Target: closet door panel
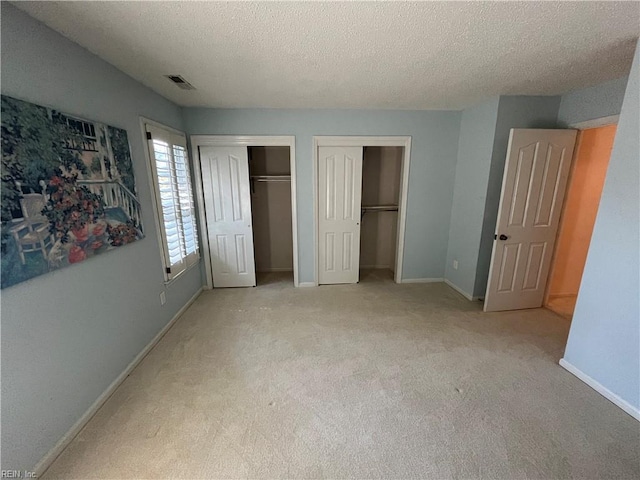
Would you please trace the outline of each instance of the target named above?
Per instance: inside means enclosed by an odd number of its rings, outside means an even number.
[[[256,286],[253,237],[251,219],[251,204],[247,147],[200,147],[200,157],[205,203],[205,209],[214,287]]]
[[[319,284],[357,283],[359,273],[360,229],[360,219],[362,180],[362,147],[319,147],[318,154],[319,203],[318,207],[319,229],[318,235],[319,243]]]

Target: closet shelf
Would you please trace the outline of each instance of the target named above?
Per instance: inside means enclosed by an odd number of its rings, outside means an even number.
[[[291,175],[251,175],[251,180],[258,182],[291,182]]]

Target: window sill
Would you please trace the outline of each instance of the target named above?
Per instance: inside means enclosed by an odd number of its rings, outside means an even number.
[[[199,266],[201,258],[199,257],[198,256],[198,261],[188,267],[173,278],[168,280],[165,279],[163,283],[165,287],[169,287],[170,286],[175,282],[180,279],[188,272],[194,268]]]

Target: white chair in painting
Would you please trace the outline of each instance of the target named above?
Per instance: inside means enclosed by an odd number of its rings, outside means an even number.
[[[17,223],[10,227],[10,231],[16,243],[21,261],[23,265],[26,264],[25,253],[40,251],[46,261],[48,257],[48,250],[54,244],[55,238],[49,231],[49,222],[46,216],[41,213],[46,204],[45,186],[44,182],[40,182],[43,189],[41,193],[35,193],[25,194],[21,197],[20,202],[23,218]]]

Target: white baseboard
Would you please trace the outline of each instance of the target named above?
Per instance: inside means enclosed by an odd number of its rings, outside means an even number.
[[[400,283],[408,283],[406,284],[415,283],[438,283],[443,282],[444,278],[415,278],[411,279],[403,278]]]
[[[309,287],[315,287],[318,285],[314,282],[300,282],[298,285],[298,287],[302,288]]]
[[[448,285],[450,287],[455,290],[466,298],[471,301],[475,301],[479,300],[480,297],[475,297],[470,294],[466,292],[462,289],[448,280],[449,279],[444,279],[444,283]]]
[[[559,360],[559,365],[585,383],[635,419],[640,421],[640,410],[629,403],[580,370],[563,358]]]
[[[114,392],[151,350],[161,339],[203,291],[202,286],[175,315],[142,350],[129,364],[124,370],[107,388],[94,402],[89,408],[63,436],[56,444],[38,463],[33,470],[38,478],[42,476],[48,468],[63,451]]]

